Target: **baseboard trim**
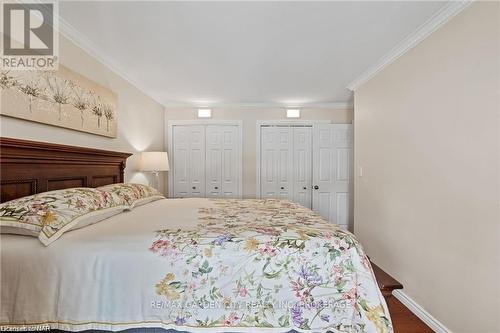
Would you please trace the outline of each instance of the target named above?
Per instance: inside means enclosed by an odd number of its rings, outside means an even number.
[[[422,307],[406,294],[400,290],[394,290],[392,295],[396,298],[412,312],[433,330],[437,333],[453,333],[447,327],[435,318]]]

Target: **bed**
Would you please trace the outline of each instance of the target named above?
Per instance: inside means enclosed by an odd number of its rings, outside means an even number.
[[[117,331],[127,329],[163,329],[185,332],[392,332],[390,316],[367,257],[353,235],[330,224],[311,211],[294,203],[278,200],[214,200],[195,198],[191,199],[159,199],[123,212],[92,225],[66,233],[51,245],[45,246],[34,237],[4,234],[0,236],[1,258],[1,299],[0,324],[1,328],[43,327],[68,331],[98,330]],[[128,154],[76,147],[1,138],[1,202],[49,190],[79,187],[94,187],[123,182],[123,172]]]

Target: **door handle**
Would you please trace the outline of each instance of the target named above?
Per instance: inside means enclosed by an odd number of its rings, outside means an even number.
[[[217,190],[219,188],[217,186],[213,188]]]
[[[286,188],[282,187],[281,186],[281,190],[284,190]]]
[[[191,188],[194,190],[197,188],[194,186]]]
[[[307,187],[305,186],[304,185],[303,190],[307,190]]]
[[[318,184],[317,186],[316,184],[314,187],[315,190],[318,190],[319,188]]]

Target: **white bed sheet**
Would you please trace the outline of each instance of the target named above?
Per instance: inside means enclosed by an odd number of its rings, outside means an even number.
[[[162,297],[155,292],[154,286],[164,278],[167,270],[180,271],[183,263],[156,255],[149,250],[158,230],[173,228],[190,230],[199,223],[199,208],[212,208],[215,202],[205,199],[166,199],[150,203],[91,226],[66,233],[61,239],[46,248],[34,237],[2,234],[0,238],[1,296],[0,324],[48,324],[53,329],[72,331],[95,329],[115,331],[132,328],[159,327],[194,332],[256,332],[256,328],[240,327],[219,327],[211,329],[203,327],[178,327],[165,321],[165,309],[161,308]],[[378,310],[387,312],[387,308],[375,283],[369,295],[381,306]],[[375,326],[368,326],[367,332],[391,332],[390,324],[380,329]],[[291,329],[261,327],[258,332],[286,332]]]
[[[159,298],[153,287],[166,273],[157,266],[165,266],[165,262],[148,251],[156,231],[168,227],[174,222],[176,226],[189,228],[196,224],[198,212],[194,207],[210,206],[210,202],[203,199],[170,199],[156,201],[123,213],[91,226],[66,233],[63,237],[47,248],[35,237],[2,234],[0,237],[1,293],[0,323],[24,323],[28,317],[30,323],[49,323],[53,329],[72,330],[100,329],[107,330],[117,330],[136,327],[158,327],[161,322],[161,312],[152,308],[152,303]],[[75,321],[75,318],[90,318],[89,324],[85,320]]]

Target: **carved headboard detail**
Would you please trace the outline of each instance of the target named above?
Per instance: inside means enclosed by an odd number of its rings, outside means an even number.
[[[114,183],[123,182],[126,159],[132,154],[72,146],[0,137],[0,203],[24,196],[52,190],[74,187],[96,187]]]

